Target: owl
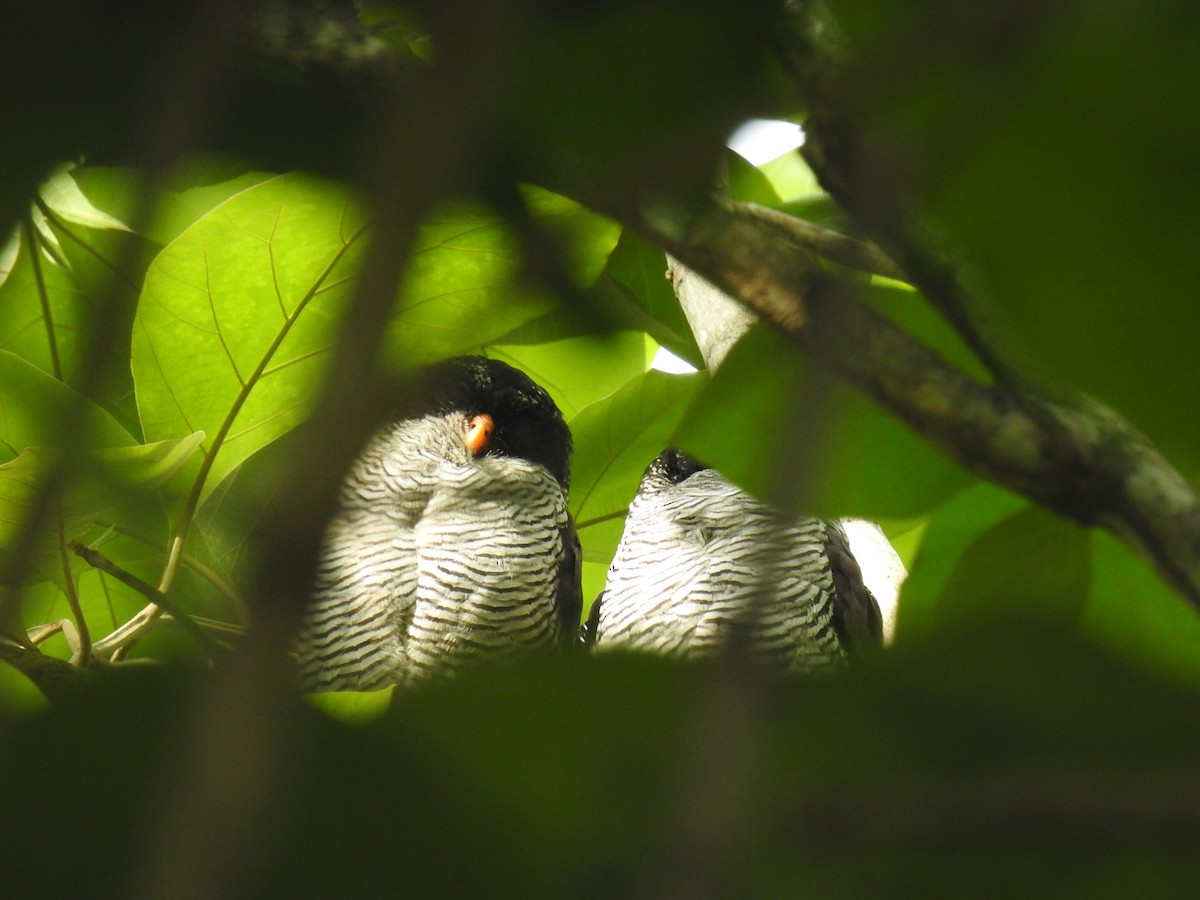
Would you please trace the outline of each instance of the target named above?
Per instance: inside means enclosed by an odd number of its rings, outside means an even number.
[[[296,646],[301,686],[304,691],[371,690],[452,673],[480,660],[508,657],[575,642],[581,609],[580,548],[567,503],[571,436],[561,413],[547,392],[520,371],[498,360],[461,356],[429,367],[413,384],[395,420],[372,436],[342,483],[336,511],[325,531],[312,598],[304,616]]]
[[[835,522],[787,515],[753,498],[713,469],[676,450],[668,448],[649,465],[630,506],[623,535],[609,571],[604,590],[593,606],[583,637],[598,650],[632,649],[693,658],[711,657],[740,646],[756,660],[779,672],[803,673],[839,669],[854,652],[882,643],[882,619],[879,607],[865,584],[842,527]]]

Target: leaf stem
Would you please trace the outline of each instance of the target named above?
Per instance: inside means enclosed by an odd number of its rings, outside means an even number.
[[[627,509],[622,509],[598,516],[576,523],[576,529],[580,530],[627,516]]]
[[[60,560],[63,568],[65,594],[78,632],[78,645],[73,650],[71,662],[79,666],[85,666],[90,662],[92,655],[92,643],[89,628],[80,603],[63,522],[64,515],[60,505],[57,514],[56,528]]]
[[[55,378],[62,382],[63,378],[62,367],[55,334],[53,318],[47,287],[40,257],[40,247],[41,241],[33,224],[32,215],[25,215],[22,224],[26,248],[28,252],[41,307],[43,323],[46,330],[52,369]]]
[[[353,246],[368,227],[364,225],[346,240],[298,303],[263,354],[255,369],[243,384],[215,435],[211,446],[204,455],[199,471],[187,498],[160,587],[160,592],[165,592],[169,588],[179,564],[189,531],[199,505],[205,484],[217,456],[237,417],[271,361],[299,317],[348,250]]]
[[[236,618],[242,621],[249,619],[245,601],[229,581],[210,567],[187,553],[182,553],[178,565],[195,572],[219,592],[236,612]],[[116,522],[98,519],[97,524],[149,547],[165,552],[168,547],[161,542],[136,532]]]
[[[149,599],[155,608],[155,613],[147,617],[137,632],[123,634],[121,641],[111,641],[117,631],[96,646],[98,652],[103,644],[104,652],[119,650],[137,638],[146,625],[164,611],[168,612],[201,646],[211,656],[219,655],[221,648],[200,625],[180,609],[161,591],[111,561],[100,552],[77,541],[71,541],[69,545],[70,550],[85,560],[91,566],[111,576]]]

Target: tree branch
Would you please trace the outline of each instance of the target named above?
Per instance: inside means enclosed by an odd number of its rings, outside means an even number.
[[[612,211],[641,234],[779,328],[800,346],[964,467],[1081,523],[1106,527],[1145,556],[1177,591],[1200,608],[1200,496],[1142,434],[1114,412],[1089,399],[1042,396],[1007,383],[979,384],[864,302],[855,283],[826,273],[766,225],[716,206],[665,226],[624,210]]]
[[[879,249],[868,243],[849,237],[838,232],[792,216],[778,210],[752,203],[739,203],[734,205],[735,211],[749,215],[770,225],[802,249],[847,267],[897,280],[907,281],[908,276],[899,265]]]

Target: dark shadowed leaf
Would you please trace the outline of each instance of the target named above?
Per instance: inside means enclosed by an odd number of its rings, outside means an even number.
[[[619,173],[666,195],[674,187],[701,191],[723,149],[723,140],[745,118],[744,103],[761,89],[766,60],[760,36],[769,5],[753,0],[735,7],[710,0],[689,3],[629,4],[594,4],[565,15],[548,17],[521,59],[510,114],[514,130],[535,158],[586,166],[601,180]]]
[[[968,546],[949,574],[933,613],[939,623],[983,623],[986,628],[999,619],[1025,620],[1062,630],[1077,626],[1087,601],[1091,577],[1091,536],[1088,530],[1039,507],[1030,507],[1010,515],[983,533]]]
[[[613,305],[632,305],[645,316],[640,326],[660,344],[698,368],[703,368],[703,360],[685,316],[666,276],[666,259],[664,253],[629,232],[623,232],[598,288],[606,290],[601,299]]]
[[[1200,60],[1195,9],[1176,0],[1157,0],[1141,4],[1053,4],[987,7],[885,3],[866,14],[860,4],[833,3],[860,44],[854,82],[862,99],[875,197],[898,204],[934,223],[974,269],[974,281],[989,293],[1000,317],[1049,374],[1111,403],[1152,436],[1193,477],[1200,473],[1200,443],[1195,429],[1179,428],[1179,413],[1195,404],[1200,365],[1193,338],[1200,330],[1195,281],[1195,249],[1200,243],[1196,110],[1200,102]]]
[[[39,690],[32,680],[18,669],[8,663],[0,662],[0,715],[10,719],[21,717],[44,711],[48,705],[45,695]]]
[[[925,633],[935,625],[937,604],[956,564],[972,542],[998,523],[1028,507],[1028,502],[1019,496],[987,483],[978,483],[953,497],[933,511],[924,530],[919,549],[902,589],[897,620],[897,639],[902,640]]]
[[[1094,535],[1095,549],[1091,589],[1081,625],[1084,633],[1141,665],[1182,678],[1193,684],[1200,683],[1200,613],[1173,591],[1140,559],[1108,533],[1099,531]]]
[[[677,439],[685,448],[755,494],[783,508],[814,515],[889,518],[915,517],[929,510],[971,482],[972,478],[844,384],[834,383],[774,330],[760,323],[736,345],[686,416]]]

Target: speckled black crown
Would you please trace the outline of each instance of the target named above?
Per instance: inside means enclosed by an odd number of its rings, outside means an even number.
[[[670,484],[679,484],[686,480],[696,473],[709,468],[694,458],[674,448],[666,448],[648,467],[646,474],[663,480]]]

